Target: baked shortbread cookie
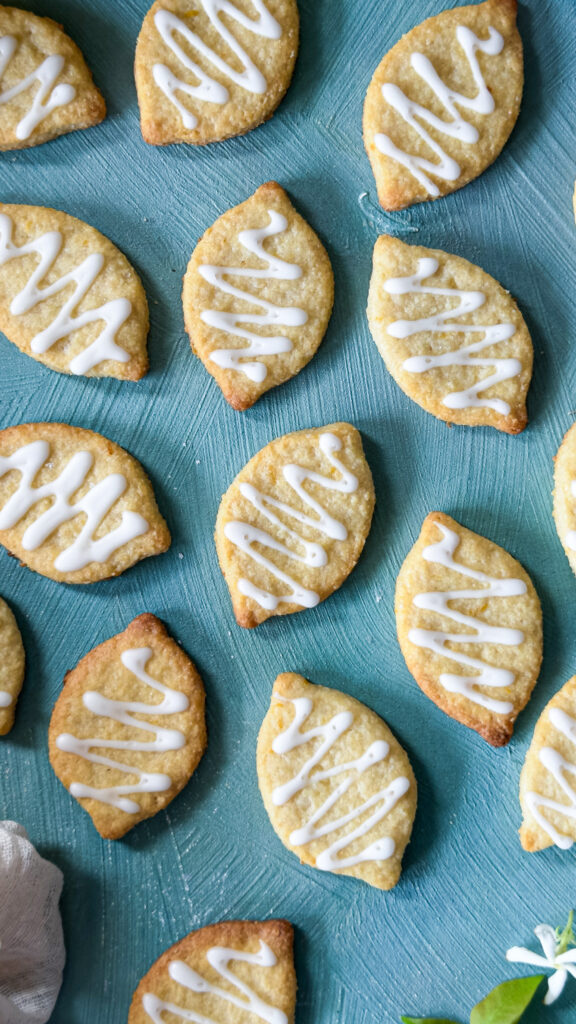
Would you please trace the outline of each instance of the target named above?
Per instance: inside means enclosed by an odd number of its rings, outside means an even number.
[[[21,635],[14,616],[11,610],[4,600],[0,597],[0,736],[4,735],[10,731],[13,726],[16,702],[23,683],[25,671],[25,653]]]
[[[293,1024],[296,998],[296,977],[293,962],[293,928],[286,920],[262,921],[227,921],[208,926],[191,933],[164,953],[152,966],[135,991],[129,1013],[128,1024],[168,1024],[168,1020],[196,1021],[204,1024]]]
[[[554,845],[566,851],[576,842],[576,675],[568,681],[546,706],[536,725],[533,737],[520,778],[520,797],[524,820],[520,832],[522,846],[529,852],[539,851]]]
[[[151,614],[141,614],[121,633],[91,650],[66,677],[62,691],[54,707],[49,728],[50,761],[57,777],[88,813],[102,838],[118,839],[139,822],[165,808],[186,785],[206,748],[205,699],[204,687],[195,666],[159,620]]]
[[[555,482],[553,511],[557,531],[572,569],[576,574],[576,422],[566,433],[555,458],[554,477]]]
[[[157,0],[145,17],[136,48],[135,73],[143,139],[154,146],[182,142],[200,145],[245,133],[270,117],[282,99],[291,81],[298,47],[299,21],[296,0],[199,0],[192,6],[188,0]]]
[[[204,235],[192,254],[184,280],[183,301],[186,326],[193,349],[217,382],[232,407],[243,410],[253,405],[264,392],[294,376],[314,355],[324,335],[332,308],[334,292],[333,274],[327,253],[314,231],[296,211],[282,188],[274,181],[260,187],[251,198],[222,215]]]
[[[411,835],[417,800],[416,782],[407,755],[383,720],[363,704],[336,690],[311,684],[299,674],[285,673],[276,678],[271,704],[259,734],[257,756],[259,786],[271,824],[284,845],[305,863],[324,871],[356,877],[380,889],[390,890],[399,880],[403,853]]]
[[[376,241],[367,311],[371,332],[389,371],[404,392],[425,410],[448,423],[492,426],[508,433],[519,433],[528,421],[525,400],[532,373],[533,349],[528,329],[515,302],[500,284],[478,267],[457,256],[419,246],[409,245],[391,236],[382,236]]]
[[[77,46],[54,21],[14,7],[0,5],[0,150],[13,150],[38,145],[63,134],[97,125],[106,115],[106,105]]]
[[[401,567],[396,586],[396,615],[399,642],[408,667],[423,691],[448,715],[477,732],[492,746],[504,746],[511,737],[515,720],[528,701],[538,676],[542,657],[542,615],[539,601],[530,578],[519,562],[497,545],[465,528],[443,513],[433,511],[425,518],[420,536]]]
[[[364,109],[364,141],[376,181],[379,199],[383,207],[392,211],[457,190],[479,175],[496,159],[510,134],[518,116],[523,86],[522,42],[516,27],[517,0],[486,0],[486,2],[447,10],[427,20],[408,32],[384,57],[375,72],[367,92]]]
[[[336,590],[356,565],[369,531],[374,505],[374,487],[358,431],[348,423],[337,423],[325,427],[300,431],[282,436],[261,449],[243,468],[222,498],[216,524],[215,538],[219,562],[231,594],[235,617],[240,626],[252,628],[271,616],[287,614],[314,607]]]
[[[57,423],[31,423],[0,430],[0,543],[23,564],[44,576],[65,583],[89,583],[118,575],[143,558],[164,552],[170,545],[169,531],[157,508],[150,482],[140,464],[118,445],[92,431]]]
[[[52,369],[66,373],[134,380],[141,378],[148,369],[146,342],[148,330],[148,305],[140,279],[126,258],[112,243],[93,227],[63,212],[42,207],[0,204],[0,330],[24,352]]]

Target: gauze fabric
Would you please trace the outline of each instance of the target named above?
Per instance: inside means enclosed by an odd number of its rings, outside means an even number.
[[[0,1024],[46,1024],[50,1017],[60,989],[65,958],[65,952],[59,902],[63,884],[63,875],[59,868],[42,858],[30,842],[24,827],[12,821],[0,821]]]

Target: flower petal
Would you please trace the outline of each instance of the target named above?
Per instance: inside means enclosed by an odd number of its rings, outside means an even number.
[[[542,924],[535,928],[534,933],[540,942],[544,951],[546,957],[550,960],[554,960],[556,949],[556,934],[553,928],[550,925]]]
[[[576,963],[576,948],[572,948],[559,955],[555,958],[556,962],[564,964],[567,963]]]
[[[523,963],[543,968],[554,969],[554,963],[535,953],[523,947],[512,947],[506,953],[506,959],[512,962]]]
[[[569,964],[565,964],[565,968],[572,977],[576,979],[576,966]]]
[[[566,970],[559,970],[548,979],[548,990],[544,1002],[545,1005],[551,1005],[561,994],[564,988],[568,975]]]

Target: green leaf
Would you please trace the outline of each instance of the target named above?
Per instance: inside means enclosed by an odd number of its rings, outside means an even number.
[[[544,977],[543,975],[536,975],[505,981],[494,989],[480,1002],[473,1009],[470,1016],[470,1024],[517,1024],[533,998]]]
[[[574,912],[572,909],[569,914],[568,920],[563,932],[556,928],[556,942],[557,946],[556,951],[556,956],[560,955],[568,950],[569,946],[576,945],[576,938],[574,935],[573,928]]]
[[[458,1022],[444,1018],[426,1018],[406,1016],[402,1016],[401,1019],[404,1024],[458,1024]]]

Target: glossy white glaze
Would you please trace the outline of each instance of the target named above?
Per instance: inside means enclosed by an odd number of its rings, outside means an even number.
[[[381,91],[385,103],[394,108],[405,123],[416,132],[437,158],[438,162],[403,150],[385,133],[375,133],[374,140],[376,147],[384,154],[404,166],[430,196],[437,197],[441,191],[429,175],[452,182],[460,177],[461,167],[429,132],[425,126],[430,126],[434,131],[465,144],[474,145],[479,141],[479,130],[459,113],[458,107],[483,115],[492,113],[495,105],[491,90],[486,83],[478,62],[477,51],[492,57],[500,54],[504,47],[504,39],[498,31],[490,27],[487,39],[481,39],[467,26],[457,26],[456,39],[468,60],[477,90],[475,97],[464,96],[446,85],[424,53],[412,52],[410,59],[411,68],[426,84],[446,111],[447,119],[441,118],[423,105],[410,99],[400,87],[393,83],[382,84]]]
[[[157,725],[142,717],[170,716],[186,710],[189,706],[188,697],[183,693],[163,684],[148,673],[146,667],[154,652],[150,647],[128,649],[120,655],[121,664],[143,684],[163,696],[159,703],[146,703],[139,701],[122,701],[111,699],[94,690],[83,693],[82,701],[87,710],[99,719],[109,719],[138,732],[152,733],[154,738],[149,741],[92,737],[80,738],[67,733],[61,734],[55,739],[58,749],[99,765],[136,777],[138,781],[122,785],[97,787],[72,781],[69,790],[76,799],[89,798],[130,814],[138,813],[142,807],[133,797],[139,793],[165,792],[172,787],[172,779],[166,774],[143,770],[128,761],[119,761],[94,752],[101,749],[155,754],[179,750],[185,745],[186,737],[180,730]]]
[[[9,456],[0,456],[0,478],[14,469],[20,473],[19,485],[0,510],[0,530],[12,529],[42,500],[49,497],[53,501],[25,530],[21,542],[25,551],[34,551],[40,548],[60,526],[82,514],[82,527],[73,541],[56,556],[53,567],[60,572],[71,573],[83,569],[92,562],[103,563],[115,552],[135,538],[146,533],[150,526],[139,513],[124,510],[118,526],[95,539],[94,534],[98,532],[109,511],[126,490],[128,484],[125,477],[118,473],[109,474],[91,487],[82,498],[72,502],[71,498],[84,483],[94,463],[94,456],[88,451],[78,451],[70,459],[58,476],[39,486],[33,486],[36,476],[49,460],[51,449],[49,442],[40,439],[18,449]]]
[[[52,268],[62,249],[63,237],[59,231],[49,231],[20,246],[12,242],[13,222],[7,214],[0,214],[0,266],[30,254],[40,257],[26,284],[10,303],[10,313],[14,316],[23,316],[54,295],[66,292],[66,298],[51,323],[31,339],[30,347],[33,353],[42,355],[63,339],[89,324],[103,322],[98,336],[69,362],[69,371],[74,374],[83,374],[107,360],[129,362],[130,354],[116,342],[117,333],[132,313],[132,305],[128,299],[120,297],[75,315],[75,311],[85,298],[105,266],[105,257],[99,252],[89,253],[77,266],[51,284],[39,287]]]
[[[261,940],[259,952],[249,953],[229,948],[216,946],[207,949],[206,958],[210,965],[230,987],[225,989],[208,981],[196,971],[180,960],[171,961],[167,970],[171,979],[189,991],[203,995],[208,994],[224,1003],[239,1009],[268,1024],[289,1024],[285,1013],[265,1002],[250,985],[240,980],[230,969],[229,964],[235,961],[263,968],[271,968],[277,965],[277,958],[268,945]],[[225,1006],[221,1008],[217,1019],[166,1001],[151,993],[144,993],[142,1000],[143,1009],[154,1024],[166,1024],[163,1014],[168,1013],[193,1024],[224,1024],[226,1011]]]
[[[287,262],[267,251],[263,243],[268,238],[283,234],[289,226],[286,218],[275,210],[268,210],[269,223],[266,227],[241,231],[238,236],[241,245],[251,254],[266,264],[265,268],[239,267],[224,267],[205,264],[198,267],[200,275],[213,286],[222,292],[264,311],[260,313],[248,312],[230,312],[213,309],[202,311],[201,318],[206,324],[226,333],[246,340],[249,344],[243,348],[215,349],[210,353],[210,359],[222,368],[241,372],[251,380],[260,383],[264,381],[269,372],[265,363],[249,357],[277,355],[293,350],[293,342],[285,336],[262,335],[250,330],[246,325],[259,326],[303,326],[308,320],[307,312],[298,307],[282,306],[265,300],[255,291],[249,292],[230,283],[226,278],[231,277],[248,279],[255,282],[269,280],[298,280],[302,275],[302,267]]]

